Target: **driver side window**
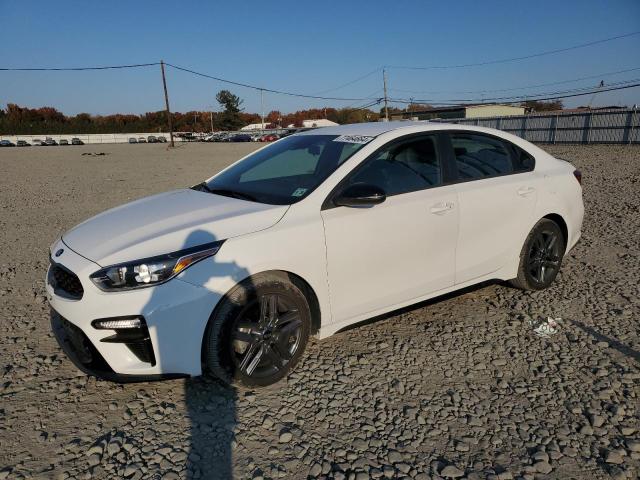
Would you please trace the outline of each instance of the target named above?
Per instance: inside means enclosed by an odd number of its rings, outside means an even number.
[[[441,163],[438,157],[436,145],[436,140],[434,136],[425,136],[381,149],[366,161],[348,180],[348,185],[362,183],[376,186],[382,189],[389,196],[416,191],[440,185],[442,180],[442,174]]]

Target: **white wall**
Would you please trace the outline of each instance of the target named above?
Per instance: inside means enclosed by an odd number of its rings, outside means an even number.
[[[80,134],[71,134],[57,135],[53,134],[37,135],[20,135],[16,136],[8,135],[0,135],[0,140],[8,140],[15,143],[19,140],[25,140],[33,145],[33,139],[39,139],[43,141],[48,137],[53,138],[57,143],[61,139],[67,139],[70,144],[72,138],[77,137],[86,144],[100,144],[123,143],[128,143],[128,139],[132,137],[136,138],[140,137],[157,136],[164,136],[169,142],[169,133],[152,133],[97,134],[84,135]],[[181,139],[174,136],[175,141],[181,141]]]

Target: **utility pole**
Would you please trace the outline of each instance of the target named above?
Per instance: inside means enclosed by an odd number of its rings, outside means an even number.
[[[210,111],[210,121],[211,129],[211,133],[213,133],[213,113],[214,112]]]
[[[260,89],[261,103],[261,131],[264,131],[265,124],[264,111],[264,90],[262,89]]]
[[[171,113],[170,111],[168,94],[165,74],[164,63],[162,59],[160,63],[161,69],[162,77],[164,92],[166,112],[168,123],[170,138],[170,146],[173,147],[175,146],[174,141],[172,121]]]
[[[384,96],[384,105],[385,117],[385,121],[389,122],[388,104],[387,83],[386,69],[384,67],[383,70],[383,74]]]

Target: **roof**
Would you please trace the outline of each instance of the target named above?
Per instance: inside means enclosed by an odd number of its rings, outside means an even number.
[[[322,127],[320,130],[316,129],[305,131],[297,135],[350,135],[377,136],[387,132],[402,128],[418,126],[425,126],[427,122],[401,121],[392,121],[388,122],[378,122],[360,123],[326,127]]]

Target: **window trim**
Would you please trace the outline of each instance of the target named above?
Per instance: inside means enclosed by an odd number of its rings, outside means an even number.
[[[461,130],[452,129],[445,131],[448,154],[448,158],[451,165],[452,174],[455,179],[452,183],[457,184],[496,178],[534,172],[536,165],[536,157],[526,150],[499,136],[479,131],[459,129]],[[485,137],[501,142],[509,154],[509,158],[511,163],[512,171],[510,172],[475,178],[464,179],[458,177],[457,162],[452,140],[452,135],[463,134]],[[530,170],[515,171],[515,160],[518,149],[523,151],[533,159],[533,166]]]
[[[370,161],[383,150],[394,147],[425,137],[432,137],[435,142],[436,153],[440,162],[441,172],[441,184],[430,186],[417,190],[389,195],[386,197],[393,197],[437,188],[455,183],[455,170],[453,170],[449,156],[450,138],[447,146],[446,130],[437,130],[435,131],[419,132],[405,135],[393,139],[379,147],[345,175],[345,177],[332,189],[323,202],[321,206],[321,211],[327,210],[341,207],[334,204],[333,200],[337,194],[341,191],[350,178],[363,168]]]

